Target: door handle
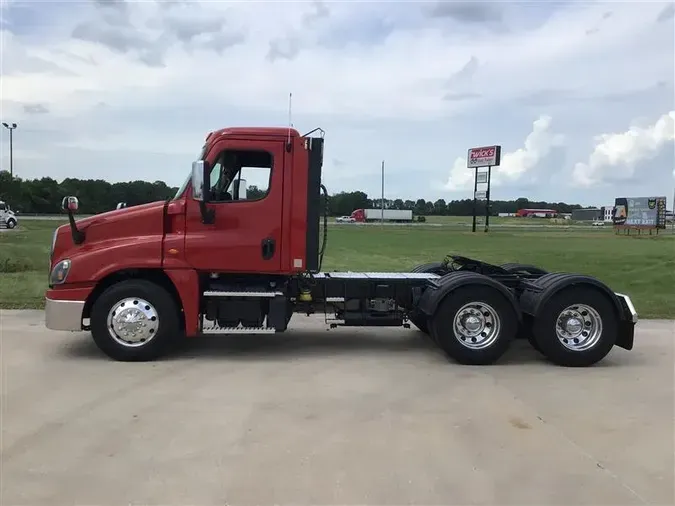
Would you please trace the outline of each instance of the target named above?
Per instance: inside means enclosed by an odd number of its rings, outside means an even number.
[[[267,238],[262,241],[261,246],[262,252],[262,256],[264,260],[269,260],[274,256],[275,248],[275,240],[271,238]]]

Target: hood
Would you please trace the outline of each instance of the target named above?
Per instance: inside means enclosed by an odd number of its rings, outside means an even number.
[[[85,239],[82,244],[76,246],[73,242],[69,225],[61,225],[55,233],[54,244],[54,258],[58,259],[68,253],[71,248],[83,248],[87,249],[94,244],[105,241],[112,242],[127,238],[132,238],[141,240],[145,237],[163,235],[163,215],[164,201],[159,201],[146,204],[115,210],[76,220],[77,228],[85,234]]]
[[[157,201],[150,203],[119,209],[109,211],[91,216],[76,219],[76,223],[79,229],[85,231],[91,227],[97,228],[100,226],[105,226],[114,223],[118,223],[125,222],[130,219],[132,220],[143,219],[143,217],[151,215],[154,216],[155,212],[159,211],[160,213],[166,201]]]

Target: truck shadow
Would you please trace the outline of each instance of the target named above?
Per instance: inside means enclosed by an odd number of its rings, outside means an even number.
[[[408,360],[426,363],[453,363],[428,337],[417,331],[397,331],[388,335],[378,332],[363,330],[352,332],[341,330],[332,332],[298,329],[291,332],[277,335],[244,335],[204,336],[193,339],[187,339],[173,352],[157,361],[160,362],[190,360],[190,359],[236,361],[270,361],[296,359],[300,360],[345,355],[378,355],[384,360],[406,354]],[[512,344],[509,350],[495,366],[526,365],[555,367],[528,344],[527,340],[519,339]],[[83,334],[78,339],[69,341],[68,345],[60,347],[59,354],[68,359],[109,360],[93,343],[90,334]],[[621,354],[612,354],[595,367],[614,366],[626,361]]]

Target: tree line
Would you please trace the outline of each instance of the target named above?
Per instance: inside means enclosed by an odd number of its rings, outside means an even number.
[[[0,171],[0,199],[9,203],[12,208],[24,214],[55,214],[60,212],[60,203],[64,196],[75,195],[80,201],[80,213],[85,214],[95,214],[115,209],[118,202],[125,202],[128,207],[154,201],[165,200],[174,196],[179,188],[168,186],[164,181],[134,181],[118,183],[110,183],[104,180],[67,178],[60,182],[50,177],[28,180],[15,177],[11,182],[8,171]],[[397,199],[393,200],[385,199],[385,209],[412,210],[415,215],[435,215],[468,216],[473,214],[473,199],[452,200],[448,201],[441,199],[434,201],[422,199],[412,200]],[[332,216],[350,215],[353,210],[361,208],[381,208],[381,199],[368,197],[367,193],[360,191],[340,192],[329,196],[329,211]],[[530,201],[526,197],[507,201],[499,200],[490,202],[491,214],[512,213],[524,208],[542,208],[551,209],[565,213],[583,207],[575,204]],[[263,193],[253,185],[248,188],[248,197],[255,197]],[[479,213],[484,214],[484,203],[479,203]]]
[[[396,200],[384,199],[384,209],[412,210],[414,215],[425,216],[429,215],[450,216],[469,216],[473,214],[474,199],[449,200],[441,199],[434,201],[422,199],[412,200],[394,199]],[[350,215],[354,209],[375,208],[379,210],[382,206],[382,198],[369,198],[365,192],[355,191],[353,192],[340,192],[329,197],[329,205],[331,214],[337,216]],[[516,213],[519,209],[534,208],[555,210],[560,213],[570,213],[575,209],[581,209],[582,205],[560,202],[554,203],[542,201],[531,201],[526,198],[522,197],[514,200],[496,200],[490,202],[490,214],[495,215],[502,213]],[[477,202],[478,214],[484,214],[485,202]]]

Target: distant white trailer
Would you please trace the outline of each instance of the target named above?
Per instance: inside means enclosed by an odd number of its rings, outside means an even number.
[[[383,221],[404,222],[413,222],[413,214],[412,210],[378,209],[357,209],[352,212],[351,217],[357,222],[371,222],[385,220]]]

